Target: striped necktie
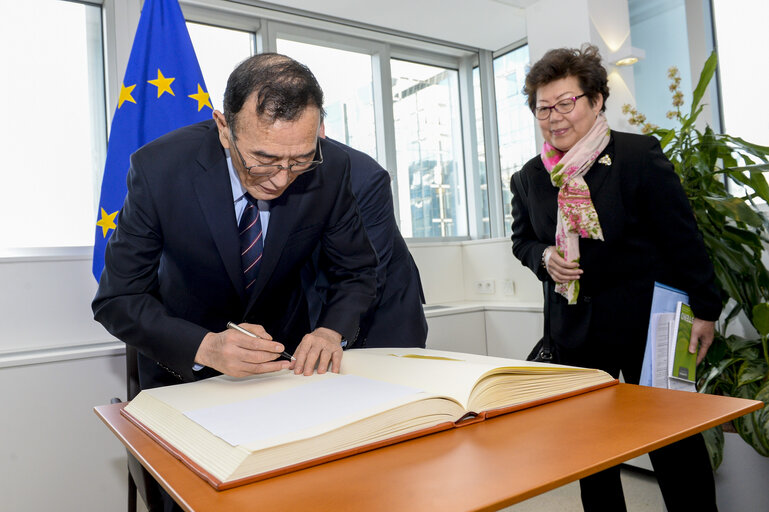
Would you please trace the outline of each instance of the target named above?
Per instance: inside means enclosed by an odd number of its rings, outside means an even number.
[[[241,251],[241,261],[246,291],[250,293],[252,287],[256,280],[263,252],[263,235],[261,222],[256,200],[248,194],[244,194],[248,202],[243,212],[239,224],[239,232]]]

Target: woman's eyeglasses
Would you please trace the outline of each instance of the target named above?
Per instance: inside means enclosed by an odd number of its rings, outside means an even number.
[[[552,109],[561,114],[567,114],[574,110],[576,102],[578,99],[586,95],[584,92],[583,94],[558,101],[557,103],[551,106],[546,106],[536,107],[534,112],[537,119],[542,120],[546,120],[551,116]]]

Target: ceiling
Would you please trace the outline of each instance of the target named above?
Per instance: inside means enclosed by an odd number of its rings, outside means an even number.
[[[379,27],[447,42],[494,51],[526,38],[525,8],[538,0],[390,0],[384,1],[362,0],[277,0],[269,3],[352,21],[375,27]]]

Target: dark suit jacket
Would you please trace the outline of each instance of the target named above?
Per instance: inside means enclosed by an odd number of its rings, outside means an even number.
[[[227,321],[259,323],[291,352],[309,330],[306,302],[301,286],[300,271],[319,243],[322,249],[320,263],[329,276],[329,301],[320,314],[319,324],[352,339],[357,331],[360,317],[374,299],[376,256],[366,237],[349,183],[349,159],[343,151],[321,140],[324,163],[313,171],[299,176],[281,196],[271,202],[269,227],[260,271],[251,298],[247,297],[241,275],[238,234],[225,152],[220,143],[213,120],[178,129],[144,146],[133,155],[127,179],[128,191],[116,230],[108,244],[105,257],[105,268],[92,306],[96,319],[120,340],[137,347],[142,388],[193,380],[215,374],[211,369],[193,373],[194,357],[206,332],[224,330]]]
[[[368,155],[328,138],[330,144],[346,152],[350,159],[350,172],[352,191],[356,198],[366,232],[379,258],[377,269],[377,297],[361,320],[360,331],[354,347],[425,347],[427,333],[427,324],[423,310],[424,296],[418,269],[396,224],[389,173]],[[307,292],[311,321],[316,322],[327,293],[328,280],[324,274],[316,275],[315,267],[308,267]]]
[[[608,344],[627,343],[643,346],[646,337],[654,280],[687,291],[694,314],[704,320],[717,320],[721,309],[721,302],[714,284],[714,273],[688,201],[678,178],[654,137],[612,131],[610,143],[585,176],[606,241],[580,239],[580,267],[584,272],[580,280],[580,301],[572,307],[557,293],[550,293],[550,325],[552,338],[562,346],[575,347],[587,342]],[[545,247],[555,244],[555,236],[558,189],[552,185],[540,157],[536,155],[519,171],[523,190],[512,178],[513,254],[543,281],[553,284],[540,262]],[[611,165],[598,163],[604,155],[610,155]]]

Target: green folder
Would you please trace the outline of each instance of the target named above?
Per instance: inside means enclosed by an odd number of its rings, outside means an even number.
[[[670,375],[672,377],[694,382],[696,369],[696,354],[690,353],[688,349],[691,337],[692,325],[694,318],[693,312],[688,304],[682,302],[678,302],[675,316],[675,320],[676,325],[673,332],[676,332],[675,345],[673,356],[672,367]]]

